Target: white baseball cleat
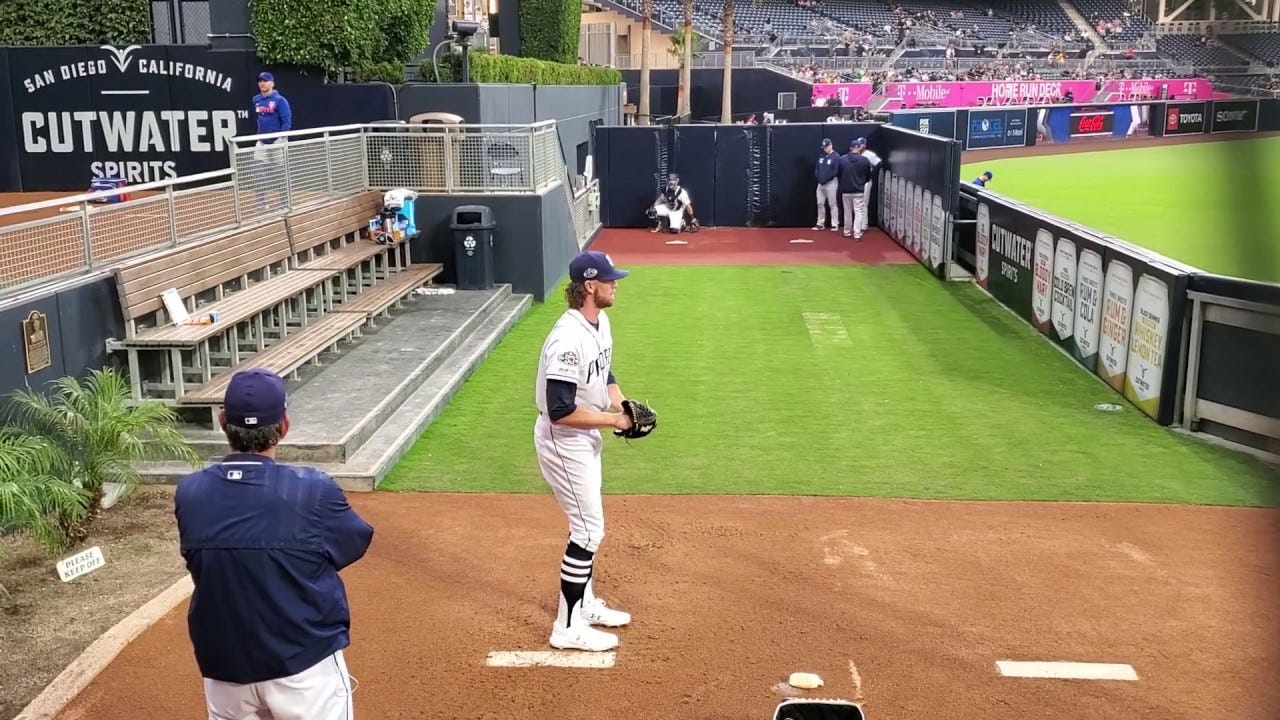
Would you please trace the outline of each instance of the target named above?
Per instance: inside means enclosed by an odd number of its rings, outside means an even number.
[[[559,649],[575,649],[596,652],[608,651],[617,647],[619,641],[616,635],[596,629],[579,619],[573,626],[565,628],[558,620],[554,623],[549,642],[552,647]]]
[[[582,616],[589,624],[611,627],[619,627],[627,625],[631,620],[631,615],[625,611],[609,608],[603,599],[597,597],[585,602],[582,608]]]

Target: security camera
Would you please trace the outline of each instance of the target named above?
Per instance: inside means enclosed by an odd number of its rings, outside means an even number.
[[[480,23],[473,21],[457,20],[453,20],[451,26],[452,31],[460,38],[467,38],[476,34],[480,28]]]

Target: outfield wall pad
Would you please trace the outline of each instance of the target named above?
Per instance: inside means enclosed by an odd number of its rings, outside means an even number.
[[[890,178],[900,192],[910,195],[914,216],[921,219],[908,234],[902,222],[892,224],[904,230],[891,236],[934,273],[942,277],[950,250],[951,224],[959,199],[960,142],[889,125],[865,123],[787,123],[756,125],[603,126],[596,129],[595,140],[601,171],[602,223],[609,228],[646,228],[652,223],[645,215],[671,174],[677,174],[690,194],[696,217],[705,226],[810,227],[816,220],[814,167],[824,138],[830,138],[838,153],[846,153],[852,140],[863,136],[882,162],[874,175],[872,195],[868,199],[869,221],[887,231],[891,226],[884,200],[892,196],[884,190]]]
[[[1103,138],[1119,140],[1172,136],[1280,131],[1280,99],[1232,99],[1226,100],[1172,101],[1145,101],[1134,103],[1103,103],[1026,107],[998,107],[945,110],[941,109],[894,111],[889,114],[889,123],[895,126],[957,140],[968,150],[1032,146],[1049,142],[1059,144]]]

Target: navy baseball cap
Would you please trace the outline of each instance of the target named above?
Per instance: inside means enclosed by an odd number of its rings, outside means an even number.
[[[259,73],[258,80],[274,81],[274,78],[271,72],[263,72]]]
[[[855,139],[851,143],[850,147],[862,147],[867,145],[867,141],[865,137],[860,137]]]
[[[983,175],[989,178],[994,178],[993,172],[989,171],[984,171]]]
[[[595,251],[587,251],[579,254],[571,262],[569,268],[570,280],[576,282],[582,282],[587,280],[608,281],[617,280],[629,276],[629,271],[615,267],[611,259],[606,253]]]
[[[826,148],[824,147],[832,146],[832,142],[830,138],[824,138],[821,142],[821,147]]]
[[[278,424],[284,417],[288,406],[285,382],[278,374],[262,368],[251,368],[234,374],[225,392],[223,404],[228,424],[246,428],[259,428]]]

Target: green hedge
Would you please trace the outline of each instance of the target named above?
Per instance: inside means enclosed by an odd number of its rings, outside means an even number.
[[[470,56],[470,81],[474,83],[560,85],[615,85],[623,81],[618,69],[551,62],[530,58],[507,55],[472,52]],[[440,81],[445,82],[461,82],[461,57],[454,54],[440,58]],[[420,74],[426,81],[434,81],[435,75],[432,63],[426,62],[420,68]]]
[[[250,0],[251,23],[259,57],[266,62],[318,68],[333,76],[350,66],[358,79],[375,79],[399,82],[403,80],[402,65],[428,45],[430,25],[434,17],[435,3],[429,0],[270,0]]]
[[[116,0],[102,1],[80,0],[0,0],[0,45],[60,45],[111,44],[116,45],[145,44],[150,42],[149,0]]]
[[[521,42],[521,56],[568,64],[576,63],[578,56],[582,6],[581,0],[521,0],[519,10],[519,30]]]

